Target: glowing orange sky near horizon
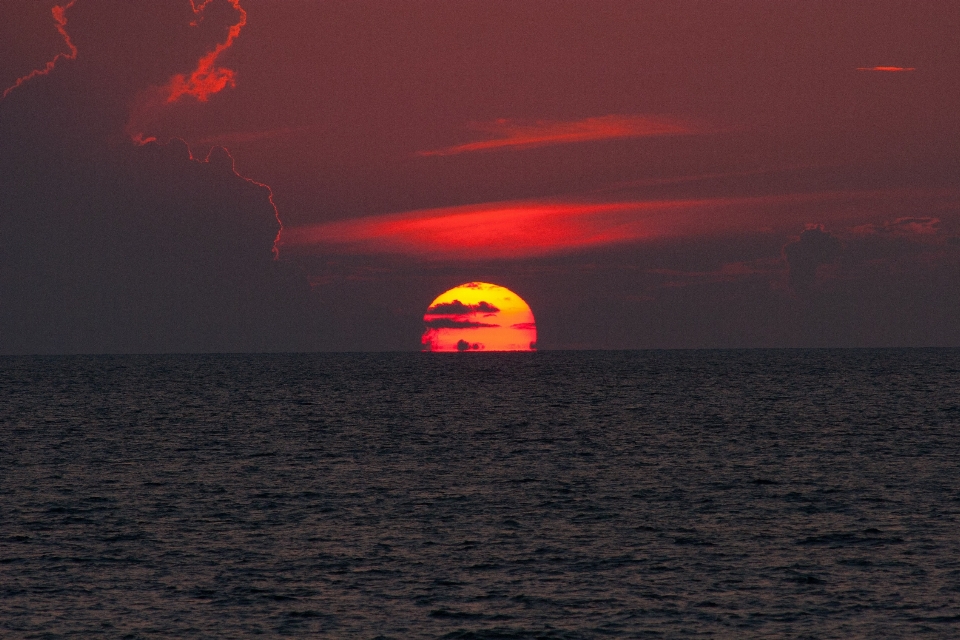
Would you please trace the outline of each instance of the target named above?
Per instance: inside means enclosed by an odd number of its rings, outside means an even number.
[[[534,316],[528,304],[518,295],[502,286],[481,282],[470,282],[455,287],[438,296],[429,306],[424,316],[425,330],[421,340],[424,351],[437,352],[480,351],[536,351],[537,334]]]

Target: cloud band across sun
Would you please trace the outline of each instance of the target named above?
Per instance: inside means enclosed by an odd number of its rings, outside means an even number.
[[[700,128],[690,123],[671,118],[645,115],[608,115],[573,121],[540,120],[532,122],[523,122],[507,119],[499,119],[493,122],[472,124],[473,129],[489,135],[489,139],[481,140],[439,149],[418,152],[418,156],[449,156],[463,153],[507,149],[524,149],[543,146],[625,138],[701,134]]]

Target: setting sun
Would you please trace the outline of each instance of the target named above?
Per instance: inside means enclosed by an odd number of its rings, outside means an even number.
[[[536,349],[536,327],[533,314],[528,304],[515,293],[501,286],[479,282],[470,282],[446,291],[431,303],[424,317],[426,329],[422,337],[423,351],[532,351]]]

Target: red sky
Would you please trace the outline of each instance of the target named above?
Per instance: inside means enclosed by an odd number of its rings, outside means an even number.
[[[958,285],[960,174],[960,7],[948,2],[509,0],[453,0],[317,2],[304,0],[174,1],[133,11],[118,0],[79,0],[63,12],[70,44],[58,33],[50,3],[1,2],[5,23],[0,29],[0,85],[6,87],[57,58],[54,72],[30,79],[0,103],[0,120],[11,130],[36,131],[32,149],[99,148],[98,162],[128,153],[129,138],[184,139],[197,159],[215,145],[228,147],[239,175],[270,187],[281,219],[280,259],[306,274],[325,320],[319,348],[416,349],[423,310],[441,291],[465,281],[489,281],[509,287],[529,301],[538,319],[540,348],[598,347],[960,344]],[[57,127],[41,126],[37,105],[56,106]]]

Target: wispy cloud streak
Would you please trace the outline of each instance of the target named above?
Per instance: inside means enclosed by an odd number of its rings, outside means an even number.
[[[857,71],[880,72],[891,72],[895,73],[900,72],[911,72],[916,70],[916,68],[912,67],[884,66],[877,66],[873,67],[858,67]]]
[[[397,254],[429,259],[466,261],[496,259],[513,259],[575,252],[603,246],[683,238],[738,236],[746,234],[782,233],[806,222],[809,217],[832,216],[831,220],[861,223],[885,207],[899,207],[916,199],[920,194],[891,191],[843,191],[747,197],[721,197],[698,199],[599,202],[538,200],[491,203],[413,211],[283,229],[279,248],[296,252],[331,252],[347,254]]]
[[[334,248],[351,253],[394,253],[433,258],[484,259],[505,259],[562,253],[619,243],[716,231],[726,225],[737,224],[731,216],[711,215],[725,209],[763,199],[711,199],[703,200],[588,202],[527,201],[494,203],[418,211],[286,229],[281,237],[281,247],[317,247]],[[733,214],[742,218],[742,211]]]
[[[67,21],[65,12],[74,5],[77,0],[71,0],[67,4],[54,6],[51,11],[57,30],[68,48],[68,52],[58,54],[43,67],[34,70],[22,77],[17,79],[13,85],[5,89],[0,99],[6,98],[12,92],[33,78],[49,74],[60,60],[75,60],[78,54],[78,49],[73,43],[66,29]]]
[[[449,156],[463,153],[504,149],[521,149],[552,145],[614,139],[674,135],[687,135],[701,132],[698,128],[688,123],[669,118],[641,115],[609,115],[574,121],[540,121],[526,123],[503,119],[488,123],[475,123],[471,128],[493,136],[489,139],[477,141],[441,149],[417,152],[419,156]]]
[[[528,255],[538,255],[608,243],[633,237],[643,230],[635,228],[623,229],[610,222],[613,217],[636,210],[643,203],[611,203],[510,202],[426,210],[288,229],[281,237],[281,246],[337,246],[349,252],[366,253],[394,253],[441,257],[505,258]]]

